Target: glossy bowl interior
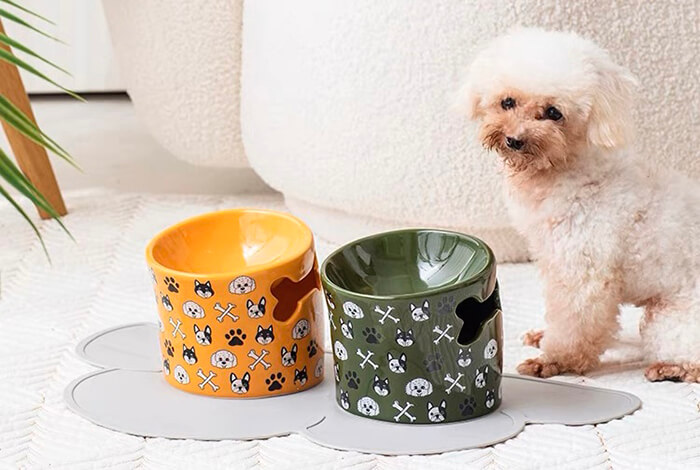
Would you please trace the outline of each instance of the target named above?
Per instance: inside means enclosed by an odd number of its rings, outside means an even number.
[[[324,268],[328,280],[339,288],[352,292],[375,296],[417,295],[432,290],[454,285],[469,279],[486,269],[490,262],[490,250],[484,243],[477,239],[453,232],[432,230],[402,230],[377,235],[359,240],[345,246],[329,257]]]
[[[250,272],[264,269],[269,266],[279,264],[293,258],[308,249],[312,236],[310,230],[295,218],[280,213],[248,209],[214,212],[190,219],[171,227],[157,235],[149,245],[148,250],[155,262],[168,269],[182,272],[214,275],[241,271]]]

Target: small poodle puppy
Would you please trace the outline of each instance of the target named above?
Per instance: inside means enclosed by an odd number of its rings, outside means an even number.
[[[654,169],[646,164],[644,157],[627,148],[631,135],[633,98],[637,80],[626,69],[614,63],[608,53],[590,41],[570,33],[521,28],[495,40],[477,55],[460,95],[470,118],[480,121],[480,139],[486,148],[497,151],[504,163],[510,212],[517,228],[526,237],[546,284],[546,330],[526,334],[525,343],[540,347],[542,354],[519,365],[518,372],[545,378],[566,372],[583,373],[597,367],[601,353],[610,345],[618,328],[619,304],[630,303],[646,309],[639,329],[650,364],[646,370],[648,380],[680,380],[700,383],[700,184],[672,171]]]

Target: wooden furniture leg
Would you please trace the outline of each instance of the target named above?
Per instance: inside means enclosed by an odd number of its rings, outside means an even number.
[[[60,215],[65,215],[67,211],[48,156],[45,148],[33,142],[11,126],[2,121],[2,125],[6,134],[16,160],[21,170]],[[0,61],[0,93],[8,99],[33,121],[36,122],[31,108],[29,99],[16,66],[4,61]],[[51,216],[39,209],[40,216],[45,219]],[[0,32],[4,33],[4,29],[0,20]],[[2,44],[3,49],[10,51],[10,48]]]

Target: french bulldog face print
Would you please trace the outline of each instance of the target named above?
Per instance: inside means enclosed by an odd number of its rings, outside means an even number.
[[[156,275],[153,269],[149,267],[148,270],[152,280],[153,284],[157,284],[157,280]]]
[[[353,339],[354,335],[352,322],[350,321],[345,322],[342,317],[340,319],[341,329],[341,333],[348,339]]]
[[[229,283],[229,288],[230,293],[240,295],[247,294],[255,290],[256,286],[254,279],[250,277],[246,276],[238,276]]]
[[[484,351],[484,358],[487,359],[491,359],[495,357],[497,353],[498,349],[498,345],[496,339],[492,338],[488,343],[485,348]]]
[[[436,423],[443,422],[446,418],[446,401],[442,400],[439,404],[435,405],[428,400],[427,406],[428,418],[430,422]]]
[[[288,350],[284,345],[281,349],[281,357],[282,365],[286,367],[290,367],[296,363],[297,355],[298,348],[296,343]]]
[[[378,375],[375,375],[373,381],[373,388],[375,392],[378,395],[383,397],[389,395],[390,391],[390,386],[388,377],[382,380]]]
[[[366,416],[377,416],[380,410],[378,403],[369,396],[366,396],[359,399],[357,403],[357,408],[360,413]]]
[[[301,370],[295,369],[294,378],[294,384],[301,386],[305,385],[308,379],[307,369],[305,365]]]
[[[350,406],[349,397],[349,396],[348,392],[343,390],[344,389],[340,389],[340,402],[341,406],[343,409],[348,410]]]
[[[324,358],[322,357],[320,358],[319,358],[316,364],[314,371],[314,375],[316,378],[320,378],[323,374],[324,368]]]
[[[347,350],[343,344],[339,341],[334,342],[334,352],[337,359],[341,361],[344,361],[348,359],[348,355]]]
[[[362,309],[356,304],[350,301],[346,301],[343,305],[343,310],[346,315],[351,318],[359,319],[364,317],[364,313]]]
[[[180,365],[177,365],[174,369],[173,373],[175,378],[177,382],[184,385],[189,383],[190,379],[188,374],[184,368]]]
[[[194,346],[190,347],[192,348],[187,348],[185,344],[183,342],[183,351],[182,353],[184,361],[188,364],[191,365],[195,364],[197,362],[197,358]]]
[[[394,357],[390,351],[387,355],[388,364],[390,371],[394,373],[401,374],[406,372],[407,364],[407,357],[403,352],[399,357]]]
[[[165,358],[163,362],[163,370],[166,376],[170,374],[170,363],[169,359]]]
[[[476,371],[475,382],[474,382],[476,387],[479,388],[484,388],[488,379],[488,366],[486,366],[482,369],[477,369]]]
[[[166,311],[171,311],[173,310],[173,306],[170,299],[168,294],[163,295],[161,292],[161,302]]]
[[[258,303],[253,302],[253,300],[249,299],[246,302],[246,306],[247,312],[249,317],[255,319],[263,317],[266,312],[266,300],[264,296],[263,296]]]
[[[465,368],[469,366],[472,362],[471,352],[471,348],[467,348],[469,349],[465,351],[462,349],[459,350],[457,358],[457,364],[461,367]]]
[[[339,367],[337,363],[335,363],[334,366],[334,378],[337,383],[340,382]]]
[[[486,397],[485,406],[490,409],[494,406],[495,402],[495,395],[493,390],[488,390],[486,393]]]
[[[203,345],[201,346],[206,346],[210,345],[212,340],[211,329],[209,325],[205,326],[204,330],[202,330],[195,324],[193,328],[194,330],[195,338],[198,344]]]
[[[212,354],[210,361],[211,365],[218,368],[222,369],[226,369],[234,367],[237,363],[237,359],[235,355],[229,351],[225,350],[218,350]]]
[[[412,329],[404,330],[397,328],[396,336],[395,339],[397,344],[402,347],[409,347],[413,345],[415,339]]]
[[[193,301],[189,300],[184,302],[182,307],[183,309],[183,313],[187,316],[194,319],[202,319],[205,315],[204,309],[198,304]]]
[[[427,321],[430,317],[430,313],[429,308],[430,308],[429,301],[426,299],[421,306],[417,306],[412,303],[410,304],[409,309],[411,313],[411,317],[412,317],[414,321],[419,322]]]
[[[206,281],[205,283],[201,283],[195,279],[194,284],[194,290],[197,295],[202,298],[206,299],[212,297],[214,294],[210,281]]]
[[[264,328],[259,324],[258,327],[255,338],[258,343],[262,345],[266,345],[274,341],[273,324],[266,328]]]
[[[230,380],[231,388],[234,393],[240,394],[244,394],[249,391],[250,381],[250,375],[247,371],[241,378],[238,378],[235,373],[230,373]]]
[[[310,325],[308,319],[300,319],[295,325],[292,332],[292,337],[295,339],[301,339],[305,337],[309,334],[310,330]]]
[[[431,382],[424,378],[418,378],[414,379],[407,383],[405,390],[406,394],[410,396],[417,397],[422,397],[430,395],[433,391],[433,387]]]

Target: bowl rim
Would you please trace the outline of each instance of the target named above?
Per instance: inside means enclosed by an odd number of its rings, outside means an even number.
[[[353,240],[344,244],[329,254],[324,260],[320,269],[322,284],[328,284],[335,290],[346,295],[369,300],[393,301],[398,300],[407,300],[435,295],[463,287],[478,279],[483,278],[485,274],[490,272],[495,264],[495,257],[490,247],[482,240],[474,236],[451,230],[431,228],[414,227],[416,228],[405,228],[380,232]],[[374,295],[357,292],[339,286],[327,277],[327,267],[331,259],[349,246],[365,241],[392,234],[427,232],[455,235],[461,238],[466,239],[474,243],[485,251],[487,255],[487,261],[483,268],[471,276],[456,283],[445,286],[427,289],[410,293],[389,295]]]
[[[252,275],[285,265],[304,256],[308,251],[314,247],[314,240],[312,231],[302,220],[286,212],[267,209],[240,207],[207,212],[184,219],[157,232],[148,242],[145,249],[146,261],[149,267],[156,268],[166,274],[195,278],[200,277],[205,277],[209,279],[218,279],[241,275]],[[235,213],[239,214],[254,213],[286,219],[299,226],[306,237],[304,248],[290,253],[272,263],[263,264],[251,269],[241,269],[234,271],[206,272],[182,271],[168,267],[157,261],[153,254],[154,247],[166,236],[185,226],[201,220]]]

